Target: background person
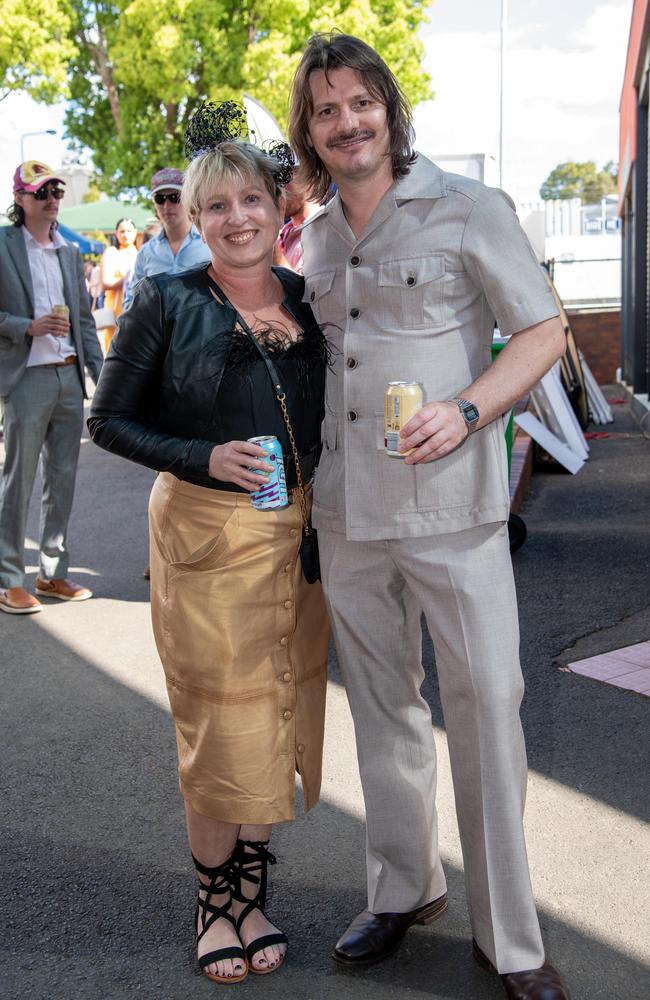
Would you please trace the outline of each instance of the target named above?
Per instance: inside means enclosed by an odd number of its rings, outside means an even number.
[[[101,276],[100,258],[92,257],[85,263],[85,271],[86,285],[91,306],[91,311],[97,308],[103,307],[104,297]]]
[[[143,277],[161,273],[176,274],[207,263],[211,260],[209,250],[196,227],[192,223],[181,201],[181,194],[184,177],[183,172],[175,168],[167,167],[156,172],[151,178],[151,190],[154,207],[159,221],[158,231],[151,236],[139,251],[134,268],[129,277],[124,296],[124,310],[130,305],[137,284]],[[148,564],[142,572],[145,579],[150,579],[150,568]]]
[[[507,529],[509,497],[502,417],[553,364],[566,348],[555,302],[506,194],[444,171],[413,151],[412,112],[392,73],[376,52],[357,38],[336,33],[312,37],[297,70],[291,100],[289,133],[313,197],[323,198],[333,179],[339,193],[302,227],[307,297],[319,322],[333,331],[333,365],[328,372],[324,451],[315,482],[314,521],[318,528],[324,586],[355,726],[367,821],[368,905],[337,943],[333,957],[345,966],[364,966],[394,953],[411,924],[431,922],[446,909],[446,884],[439,853],[435,802],[436,758],[430,711],[422,696],[421,611],[425,613],[434,646],[449,748],[476,960],[500,975],[507,995],[518,1000],[567,1000],[558,972],[546,962],[530,881],[523,830],[526,760],[519,711],[523,691],[516,602]],[[403,460],[386,455],[383,438],[383,402],[388,381],[421,381],[426,404],[402,430]],[[495,320],[510,342],[492,366],[489,355]]]
[[[176,274],[210,262],[209,251],[180,201],[184,177],[183,171],[168,167],[154,173],[151,182],[151,193],[156,214],[161,226],[161,231],[142,246],[138,254],[124,299],[124,309],[128,308],[133,297],[136,285],[143,277],[161,273]]]
[[[257,148],[241,141],[225,141],[206,152],[213,117],[207,108],[198,146],[204,151],[189,165],[182,200],[211,253],[210,264],[178,276],[157,275],[143,279],[123,317],[93,402],[89,427],[95,443],[159,471],[150,500],[152,618],[176,727],[188,836],[200,881],[197,927],[199,965],[210,978],[230,982],[278,968],[284,959],[286,939],[263,914],[271,825],[294,817],[294,772],[300,772],[307,810],[317,801],[320,789],[328,630],[320,583],[306,583],[299,560],[303,519],[298,499],[283,509],[260,511],[251,506],[250,493],[260,488],[272,467],[261,449],[246,439],[263,434],[279,437],[286,457],[293,454],[269,374],[254,342],[238,327],[236,309],[271,356],[282,377],[304,482],[308,483],[318,455],[326,358],[325,341],[303,297],[303,279],[289,270],[272,270],[272,252],[284,210],[281,164]],[[288,461],[286,475],[290,491],[298,484],[294,462]]]
[[[159,221],[149,223],[143,228],[142,235],[142,245],[147,243],[156,236],[158,236],[162,230],[162,227]]]
[[[0,488],[0,610],[16,615],[41,611],[40,602],[25,589],[24,543],[28,508],[40,456],[43,482],[37,594],[78,602],[91,597],[91,591],[67,579],[69,560],[66,537],[73,496],[82,427],[86,365],[95,381],[102,367],[102,355],[89,306],[81,255],[75,246],[67,243],[57,232],[56,223],[64,182],[44,163],[27,160],[14,173],[14,201],[7,214],[13,226],[0,229],[0,393],[4,409],[5,459]]]
[[[304,222],[319,209],[318,203],[310,201],[307,196],[307,189],[305,185],[294,177],[286,188],[286,213],[288,218],[279,234],[274,254],[274,262],[279,265],[289,267],[301,275],[303,271],[303,257],[301,241],[301,229]]]
[[[115,232],[117,247],[107,247],[101,257],[101,279],[104,292],[104,307],[112,310],[117,321],[123,309],[123,291],[125,282],[134,267],[138,251],[135,245],[137,234],[137,229],[133,221],[127,218],[122,218],[117,222]],[[104,328],[104,349],[107,353],[115,332],[116,326]]]

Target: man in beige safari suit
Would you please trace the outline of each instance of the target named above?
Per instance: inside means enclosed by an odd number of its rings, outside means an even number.
[[[509,500],[502,416],[563,354],[565,342],[554,301],[506,194],[444,171],[412,151],[411,111],[392,74],[377,54],[357,38],[336,34],[311,38],[295,78],[290,111],[290,135],[313,196],[321,200],[334,180],[338,194],[303,226],[306,295],[335,350],[328,381],[323,453],[315,482],[314,523],[318,527],[323,581],[354,721],[367,816],[368,905],[339,940],[333,957],[347,966],[365,966],[394,952],[412,923],[430,923],[446,909],[446,886],[438,849],[435,801],[436,761],[430,711],[419,690],[422,682],[420,614],[424,611],[435,648],[463,852],[475,958],[485,968],[499,973],[507,996],[521,1000],[566,1000],[568,994],[557,971],[546,961],[530,883],[522,823],[527,763],[519,715],[523,684],[518,653],[518,621],[507,530]],[[402,451],[414,450],[403,460],[386,455],[383,438],[383,401],[388,381],[417,381],[423,385],[425,404],[403,431]],[[493,366],[490,362],[494,319],[510,341]]]

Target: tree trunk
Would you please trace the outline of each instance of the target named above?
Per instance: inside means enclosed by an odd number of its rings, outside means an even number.
[[[165,104],[166,122],[166,132],[172,136],[176,135],[177,117],[177,104],[174,102],[168,102]]]
[[[106,92],[117,135],[121,137],[123,133],[119,95],[117,87],[114,81],[112,66],[109,60],[105,35],[101,26],[97,23],[98,42],[94,43],[82,31],[81,38],[81,43],[89,53]]]

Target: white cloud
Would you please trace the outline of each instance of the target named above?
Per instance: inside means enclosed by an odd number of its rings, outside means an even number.
[[[558,32],[558,44],[536,45],[532,24],[509,32],[505,74],[504,185],[518,200],[535,200],[541,183],[556,164],[569,159],[594,159],[599,166],[609,159],[618,159],[618,109],[629,30],[629,8],[612,3],[599,5],[569,38]],[[433,78],[437,99],[417,108],[415,117],[419,148],[434,155],[480,152],[498,155],[499,133],[499,32],[460,31],[428,36],[426,65]],[[548,31],[540,32],[541,36],[548,40]]]

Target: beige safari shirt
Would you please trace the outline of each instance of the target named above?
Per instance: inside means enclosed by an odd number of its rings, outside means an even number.
[[[305,267],[305,301],[310,303],[333,348],[332,368],[328,373],[323,451],[315,480],[313,516],[315,526],[344,533],[351,541],[409,537],[456,531],[478,524],[508,520],[509,500],[504,424],[501,418],[474,433],[454,453],[431,463],[408,466],[384,452],[383,417],[384,395],[389,380],[418,381],[424,389],[424,402],[450,399],[474,381],[491,363],[491,345],[495,318],[503,336],[515,333],[557,315],[559,311],[507,194],[470,179],[444,172],[420,154],[407,176],[393,183],[358,240],[346,222],[339,195],[304,224],[302,233]]]

